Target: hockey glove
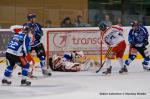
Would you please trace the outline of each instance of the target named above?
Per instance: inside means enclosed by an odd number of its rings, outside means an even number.
[[[34,65],[35,63],[33,59],[34,58],[32,58],[30,53],[29,52],[26,56],[26,58],[30,65]]]

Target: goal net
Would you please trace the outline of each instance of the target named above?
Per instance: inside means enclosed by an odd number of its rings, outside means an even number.
[[[51,29],[47,31],[46,40],[47,44],[46,50],[47,48],[47,61],[48,59],[48,58],[53,56],[55,54],[62,56],[63,56],[64,52],[77,51],[83,51],[85,56],[100,63],[101,65],[102,61],[102,57],[103,53],[101,52],[105,52],[106,49],[107,48],[102,46],[101,37],[102,39],[100,32],[98,28],[65,28],[60,28],[56,29]]]

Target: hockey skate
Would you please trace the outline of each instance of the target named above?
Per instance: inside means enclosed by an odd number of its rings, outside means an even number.
[[[11,85],[11,81],[10,81],[6,79],[2,79],[2,85]]]
[[[51,76],[52,74],[47,70],[42,70],[42,74],[45,76]]]
[[[106,68],[108,69],[101,74],[106,75],[111,74],[112,66],[108,67],[110,68]]]
[[[150,67],[143,65],[143,69],[146,71],[150,71]]]
[[[38,76],[34,76],[32,72],[28,72],[28,77],[32,79],[38,78],[36,77]]]
[[[118,72],[121,74],[129,72],[128,71],[125,65],[123,66],[125,67],[121,68],[122,69]]]
[[[22,79],[21,82],[21,86],[30,86],[31,84],[31,82],[26,80],[27,79]]]

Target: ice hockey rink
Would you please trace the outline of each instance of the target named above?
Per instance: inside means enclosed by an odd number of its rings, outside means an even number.
[[[143,71],[141,62],[143,61],[141,60],[135,60],[128,68],[128,74],[126,74],[122,75],[118,74],[120,67],[117,61],[113,61],[113,70],[111,75],[107,76],[102,76],[101,73],[106,68],[104,68],[98,73],[93,72],[95,71],[90,71],[74,72],[76,73],[71,72],[65,73],[67,72],[52,72],[52,76],[49,78],[44,78],[40,77],[42,76],[41,71],[37,69],[34,73],[40,78],[36,79],[30,79],[33,85],[29,86],[20,86],[20,82],[21,78],[17,76],[17,72],[21,69],[19,68],[18,68],[14,71],[12,79],[12,85],[8,86],[0,86],[0,99],[150,99],[150,72],[144,71]],[[0,64],[0,77],[2,80],[3,73],[5,66],[4,64]]]

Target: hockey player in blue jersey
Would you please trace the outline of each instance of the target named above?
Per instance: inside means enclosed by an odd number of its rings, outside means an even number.
[[[22,26],[29,26],[32,30],[32,32],[34,36],[34,41],[32,45],[31,43],[31,51],[34,50],[35,50],[36,53],[38,58],[39,58],[42,71],[43,75],[50,76],[51,76],[51,73],[50,73],[45,65],[46,56],[44,47],[41,41],[42,35],[43,37],[43,32],[41,28],[43,27],[38,23],[35,22],[36,18],[36,15],[32,13],[30,13],[27,15],[27,20],[29,21]]]
[[[125,61],[125,65],[127,66],[130,65],[130,64],[136,57],[138,51],[142,56],[143,56],[144,60],[142,63],[143,67],[144,70],[148,70],[148,71],[150,70],[149,63],[150,61],[150,57],[148,56],[144,53],[147,48],[146,48],[149,43],[148,40],[149,35],[147,29],[143,26],[138,23],[138,21],[134,21],[130,24],[132,25],[132,29],[130,31],[128,35],[128,40],[130,45],[129,58]],[[121,73],[124,72],[122,69]]]
[[[17,26],[19,25],[15,26],[17,25],[11,27],[11,28],[15,33],[14,35],[10,40],[7,47],[6,54],[6,58],[7,68],[5,70],[4,74],[4,78],[2,80],[2,84],[9,84],[7,85],[11,84],[10,78],[12,74],[13,70],[15,66],[15,64],[16,64],[22,67],[22,76],[21,85],[31,85],[31,82],[26,79],[28,74],[28,70],[30,65],[28,59],[26,59],[26,55],[27,56],[29,55],[30,45],[31,38],[28,35],[28,34],[30,30],[28,27],[23,28],[23,26]]]

